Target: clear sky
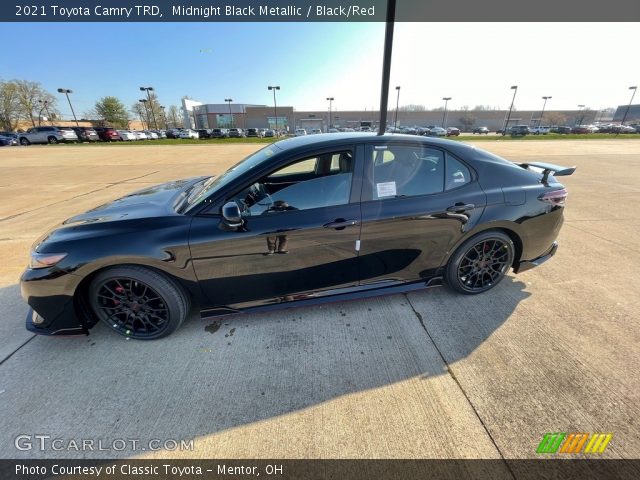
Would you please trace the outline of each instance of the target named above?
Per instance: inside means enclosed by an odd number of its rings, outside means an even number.
[[[239,103],[272,104],[272,96],[266,85],[279,84],[278,103],[302,110],[327,109],[327,97],[334,96],[334,110],[378,109],[379,104],[384,23],[144,23],[25,23],[21,24],[0,24],[0,42],[5,50],[0,66],[0,79],[25,79],[39,82],[52,93],[59,87],[74,89],[72,100],[79,115],[89,110],[98,98],[108,95],[118,96],[128,107],[142,97],[139,86],[154,86],[163,105],[178,104],[184,94],[206,103],[223,103],[229,96]],[[429,108],[442,107],[442,96],[452,97],[448,107],[487,105],[508,109],[513,85],[519,86],[515,104],[518,109],[540,109],[543,95],[552,96],[546,108],[573,109],[582,103],[593,110],[628,103],[630,95],[629,86],[640,84],[640,64],[635,54],[639,23],[438,23],[396,23],[389,105],[393,109],[396,99],[395,85],[401,85],[400,105],[421,104]],[[71,115],[63,96],[58,105],[64,117]]]

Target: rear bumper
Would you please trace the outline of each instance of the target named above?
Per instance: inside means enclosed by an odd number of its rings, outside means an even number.
[[[548,260],[555,255],[558,247],[558,242],[553,242],[553,243],[547,252],[533,260],[527,260],[519,262],[514,269],[514,273],[520,273],[531,269],[540,265]]]

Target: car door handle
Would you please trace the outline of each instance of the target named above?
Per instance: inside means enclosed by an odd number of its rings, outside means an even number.
[[[475,204],[464,204],[460,202],[461,203],[456,203],[456,204],[447,208],[447,212],[454,212],[459,213],[467,211],[472,210],[475,208]]]
[[[347,227],[354,226],[358,224],[360,222],[357,220],[352,220],[336,219],[335,221],[328,223],[327,223],[322,226],[325,228],[332,228],[337,230],[341,230]]]

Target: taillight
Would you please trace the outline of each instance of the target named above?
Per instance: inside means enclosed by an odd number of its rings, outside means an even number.
[[[538,199],[542,201],[550,204],[556,206],[564,206],[568,194],[567,189],[563,188],[561,189],[547,192],[539,196]]]

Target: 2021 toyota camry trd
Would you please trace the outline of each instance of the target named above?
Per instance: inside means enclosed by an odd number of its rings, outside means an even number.
[[[575,169],[542,163],[517,164],[462,143],[416,136],[348,133],[296,137],[268,145],[217,177],[201,177],[171,182],[141,190],[68,219],[34,243],[29,266],[21,277],[21,293],[31,308],[27,318],[27,329],[40,334],[82,334],[101,321],[120,334],[137,339],[161,338],[175,331],[195,308],[207,315],[321,302],[330,298],[345,299],[420,288],[443,281],[458,293],[475,294],[487,291],[500,282],[511,267],[517,273],[544,262],[555,254],[567,192],[555,177],[572,174]]]

